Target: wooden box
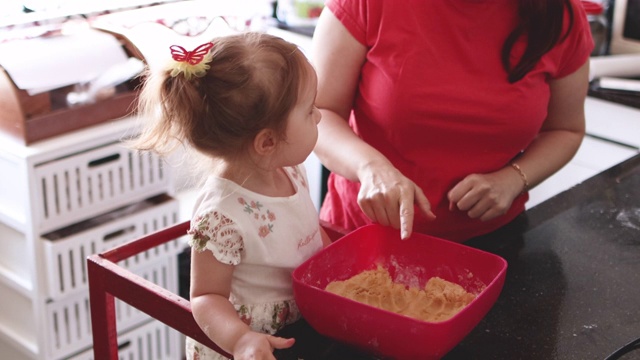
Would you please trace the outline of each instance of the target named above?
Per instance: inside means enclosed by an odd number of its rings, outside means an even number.
[[[74,89],[73,85],[62,87],[34,95],[30,95],[27,91],[18,88],[7,71],[0,65],[0,132],[4,133],[15,139],[21,144],[28,145],[41,140],[96,124],[120,118],[134,112],[139,80],[136,78],[116,86],[111,93],[94,103],[72,106],[67,105],[67,95]],[[123,43],[123,48],[131,58],[130,45]],[[127,39],[117,38],[121,43]],[[69,61],[73,61],[73,55],[70,55]]]

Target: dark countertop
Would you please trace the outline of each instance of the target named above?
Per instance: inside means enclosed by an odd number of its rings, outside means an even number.
[[[640,336],[640,154],[607,170],[527,211],[506,227],[497,232],[470,240],[465,244],[500,255],[508,261],[508,269],[503,290],[495,305],[481,322],[461,343],[445,356],[445,360],[458,359],[603,359],[619,348]],[[289,333],[296,337],[300,346],[294,356],[293,350],[276,352],[280,360],[292,358],[345,360],[374,359],[319,336],[303,324]],[[626,355],[622,359],[640,359],[640,348]]]

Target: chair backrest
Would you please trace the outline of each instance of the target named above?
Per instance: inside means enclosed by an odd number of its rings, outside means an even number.
[[[118,349],[115,310],[115,297],[140,310],[152,317],[222,354],[228,355],[207,337],[194,320],[189,301],[117,265],[117,262],[173,240],[185,235],[189,227],[190,222],[186,221],[135,240],[99,254],[90,255],[87,259],[94,357],[95,360],[118,360]]]
[[[116,247],[103,253],[91,255],[87,259],[94,357],[95,360],[118,360],[118,352],[115,309],[115,298],[119,299],[187,336],[224,355],[232,357],[218,347],[200,328],[193,317],[190,302],[182,297],[147,280],[118,265],[120,261],[186,235],[190,225],[188,220]],[[346,232],[327,223],[320,222],[332,241],[342,237]]]

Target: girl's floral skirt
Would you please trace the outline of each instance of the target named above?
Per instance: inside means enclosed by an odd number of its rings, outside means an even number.
[[[272,335],[287,325],[289,325],[300,319],[300,312],[294,300],[288,300],[271,303],[252,305],[235,305],[236,310],[240,318],[246,323],[255,331]],[[225,360],[229,359],[190,338],[186,338],[186,360]]]

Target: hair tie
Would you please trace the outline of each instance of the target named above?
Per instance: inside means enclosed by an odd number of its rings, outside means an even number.
[[[171,54],[174,61],[171,67],[171,76],[174,77],[183,72],[185,77],[188,81],[193,76],[200,77],[204,76],[210,67],[208,64],[212,59],[212,55],[210,51],[214,45],[213,43],[209,42],[196,47],[193,51],[187,51],[184,47],[177,45],[170,46]]]

